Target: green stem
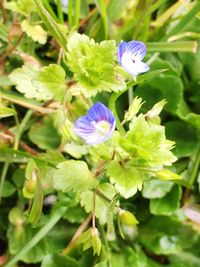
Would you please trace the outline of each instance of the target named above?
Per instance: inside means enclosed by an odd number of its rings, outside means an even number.
[[[195,41],[175,41],[173,42],[161,42],[149,43],[145,44],[147,45],[148,52],[190,52],[195,53],[197,49],[197,42]]]
[[[64,18],[62,8],[62,1],[61,0],[57,0],[57,12],[59,21],[62,25],[64,22]]]
[[[14,149],[17,150],[18,150],[18,149],[20,138],[24,131],[27,125],[27,123],[31,117],[33,112],[32,110],[28,110],[22,121],[20,125],[18,124],[17,126],[18,130],[15,138]]]
[[[200,164],[200,145],[199,148],[197,152],[193,166],[192,172],[188,181],[189,188],[190,186],[191,188],[194,183],[198,175],[198,172]]]
[[[4,184],[8,169],[10,162],[7,160],[4,164],[1,176],[0,185],[0,202],[1,204],[1,200],[3,189]]]
[[[106,251],[108,256],[107,259],[108,263],[108,267],[112,267],[111,257],[110,253],[110,249],[106,236],[105,231],[103,227],[99,222],[98,224],[98,228],[100,232],[102,239],[103,243],[105,246]]]
[[[63,208],[58,209],[48,221],[46,225],[43,226],[29,242],[19,251],[17,255],[12,258],[4,267],[11,267],[19,260],[28,252],[43,238],[47,235],[47,234],[55,225],[62,217],[64,213],[65,213],[67,209],[66,207],[61,207]]]
[[[75,3],[75,11],[74,24],[76,28],[77,30],[79,26],[80,13],[81,5],[81,1],[80,0],[76,0]]]
[[[109,107],[112,111],[114,115],[116,120],[116,124],[117,128],[122,135],[125,135],[126,133],[126,132],[122,126],[116,110],[116,102],[119,97],[120,96],[128,90],[126,89],[122,91],[121,91],[118,93],[113,93],[110,98],[109,103]]]
[[[58,22],[58,19],[54,11],[48,1],[49,0],[43,0],[44,5],[45,7],[53,18],[54,18],[55,21]]]

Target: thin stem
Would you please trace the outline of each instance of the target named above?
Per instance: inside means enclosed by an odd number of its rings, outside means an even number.
[[[11,267],[28,252],[43,238],[47,235],[47,234],[55,225],[62,217],[65,212],[66,212],[67,208],[63,207],[62,207],[55,212],[45,225],[35,234],[31,240],[27,242],[25,246],[3,267]]]
[[[24,37],[24,31],[19,37],[15,44],[13,46],[9,47],[7,51],[0,57],[0,63],[4,62],[7,58],[7,57],[13,53],[13,52],[21,42],[23,37]]]
[[[62,25],[64,22],[64,18],[62,8],[62,1],[61,0],[57,0],[57,12],[59,21]]]
[[[188,184],[191,188],[194,183],[197,177],[200,164],[200,145],[199,148],[197,152],[193,166],[192,172],[188,181]]]
[[[49,13],[53,18],[57,23],[58,21],[58,19],[54,11],[48,1],[49,0],[43,0],[43,1],[45,7]]]
[[[102,225],[100,224],[98,224],[98,228],[100,231],[101,236],[104,244],[105,246],[106,251],[108,255],[107,259],[108,261],[108,267],[112,267],[112,264],[110,254],[110,250],[108,242],[106,236],[105,231]]]
[[[92,220],[92,227],[95,228],[96,227],[95,222],[96,207],[96,194],[97,193],[93,192],[93,205]]]
[[[92,213],[90,213],[88,217],[85,220],[79,227],[75,233],[67,247],[62,251],[62,254],[65,255],[75,246],[77,242],[79,237],[85,229],[86,229],[90,222],[92,218]]]
[[[8,169],[10,163],[8,159],[4,164],[1,176],[0,185],[0,202],[1,204],[1,200],[3,189],[4,184]]]
[[[128,90],[128,94],[129,106],[132,104],[134,96],[133,89],[133,87],[130,87]]]
[[[27,122],[28,122],[31,117],[33,112],[32,110],[28,110],[21,123],[22,124],[17,123],[18,132],[17,133],[15,137],[14,149],[17,150],[18,150],[19,142],[20,138],[24,131],[26,127]]]

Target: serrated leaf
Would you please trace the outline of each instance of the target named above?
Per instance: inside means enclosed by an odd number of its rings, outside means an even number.
[[[68,160],[66,161],[61,163],[57,165],[57,169],[54,171],[53,176],[53,186],[56,190],[67,191],[73,190],[76,191],[83,192],[89,189],[91,189],[97,186],[98,182],[93,175],[89,170],[87,164],[82,161]]]
[[[112,182],[115,186],[116,190],[126,199],[134,195],[137,191],[142,189],[142,186],[143,180],[139,172],[135,167],[130,164],[126,164],[125,166],[120,166],[119,162],[112,160],[109,164],[107,170],[107,174],[110,178],[111,184]]]
[[[50,65],[41,69],[40,71],[36,69],[29,65],[25,65],[20,68],[15,69],[9,76],[10,80],[16,85],[16,89],[20,92],[25,95],[26,98],[34,98],[38,100],[48,100],[54,98],[57,100],[62,100],[65,92],[65,71],[58,65],[54,64],[50,64]]]
[[[96,208],[95,215],[99,220],[101,224],[105,224],[106,222],[106,217],[109,206],[109,203],[104,200],[99,196],[96,193]],[[81,193],[80,197],[81,201],[81,205],[83,206],[87,213],[91,212],[93,209],[93,194],[95,194],[91,191],[88,191]],[[115,190],[113,186],[107,183],[105,183],[100,185],[99,184],[98,190],[104,194],[104,195],[110,199],[112,199],[115,195]]]
[[[21,14],[25,16],[29,16],[31,13],[35,11],[35,6],[33,4],[32,0],[18,0],[16,1],[6,2],[6,8],[13,11],[14,12],[20,13]]]
[[[66,54],[66,62],[70,69],[75,75],[75,79],[79,82],[76,86],[81,92],[87,96],[92,96],[97,94],[97,92],[104,91],[109,91],[107,92],[123,90],[126,86],[124,80],[119,71],[119,66],[117,66],[115,62],[116,46],[115,41],[111,40],[107,41],[104,41],[99,44],[85,35],[76,33],[74,33],[69,39],[67,46],[68,51]]]
[[[11,116],[16,115],[16,111],[10,108],[5,107],[1,106],[0,109],[0,119],[3,118]]]
[[[47,40],[47,32],[45,31],[44,30],[40,25],[31,25],[29,21],[27,20],[23,20],[21,24],[22,30],[24,32],[35,41],[39,42],[41,44],[45,44]]]
[[[149,162],[147,163],[154,167],[160,167],[163,165],[170,165],[177,159],[170,150],[173,148],[174,142],[166,139],[165,134],[165,128],[160,125],[150,124],[145,120],[145,116],[141,113],[138,117],[134,117],[131,123],[130,128],[126,136],[122,140],[120,144],[126,152],[128,152],[131,156],[141,158]]]
[[[10,80],[16,85],[16,89],[21,93],[27,98],[34,98],[40,100],[45,100],[49,99],[49,96],[44,94],[44,91],[42,95],[39,91],[38,93],[38,89],[33,83],[33,79],[37,76],[39,71],[33,68],[33,67],[29,65],[25,65],[21,67],[23,68],[18,68],[13,71],[9,76]]]
[[[55,64],[50,64],[49,66],[42,68],[42,69],[38,74],[33,81],[33,84],[37,87],[40,94],[44,94],[48,93],[49,98],[54,98],[57,100],[62,101],[65,93],[66,88],[65,81],[65,73],[64,69],[60,66]]]

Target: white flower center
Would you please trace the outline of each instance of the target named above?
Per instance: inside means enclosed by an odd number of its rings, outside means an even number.
[[[91,123],[94,128],[95,126],[95,128],[99,134],[104,135],[106,135],[110,130],[110,125],[107,121],[103,120],[102,121],[96,122],[97,121],[92,121]]]

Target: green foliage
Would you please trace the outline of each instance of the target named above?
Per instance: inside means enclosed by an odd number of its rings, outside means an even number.
[[[57,253],[52,253],[54,254],[49,254],[45,256],[42,262],[42,263],[41,267],[52,267],[63,266],[78,267],[80,266],[76,260],[68,256],[61,256],[61,255]]]
[[[39,148],[44,149],[55,149],[59,146],[60,142],[60,139],[58,134],[55,128],[52,123],[53,122],[51,118],[50,117],[46,117],[44,120],[44,122],[40,122],[33,125],[30,129],[28,135],[32,143],[36,144]]]
[[[40,25],[31,25],[28,20],[23,20],[22,23],[22,30],[30,37],[35,41],[39,42],[41,44],[45,44],[47,40],[47,34]]]
[[[109,204],[108,202],[107,202],[103,199],[97,194],[95,194],[96,210],[95,215],[96,213],[96,216],[99,220],[101,224],[105,224],[106,222],[106,218],[108,210]],[[93,203],[94,193],[91,191],[86,191],[82,193],[81,194],[80,196],[81,200],[81,204],[84,208],[87,213],[91,212],[93,209]],[[115,190],[113,186],[112,185],[108,183],[105,183],[98,186],[98,191],[102,192],[105,196],[111,199],[115,196]]]
[[[174,185],[170,191],[166,195],[161,198],[155,198],[150,200],[150,210],[152,214],[159,215],[170,215],[179,208],[179,202],[181,195],[181,191],[179,186],[178,185]]]
[[[4,107],[0,107],[0,118],[8,117],[11,116],[16,115],[16,111],[10,108]]]
[[[169,216],[156,216],[149,219],[147,223],[140,228],[139,233],[139,238],[142,243],[144,247],[150,250],[156,254],[165,254],[163,255],[172,254],[176,254],[182,251],[191,247],[196,242],[198,238],[198,234],[193,230],[191,226],[182,224],[181,222],[174,219]]]
[[[57,165],[57,169],[54,171],[53,176],[53,187],[58,190],[66,191],[70,191],[72,188],[75,192],[76,191],[82,192],[93,188],[97,186],[98,182],[94,177],[92,173],[90,172],[86,163],[82,161],[68,160]]]
[[[62,100],[64,95],[65,85],[65,73],[63,69],[59,66],[55,64],[50,64],[49,66],[45,67],[40,71],[36,69],[29,65],[25,65],[21,68],[15,69],[9,76],[12,82],[16,85],[16,89],[20,92],[24,94],[28,98],[34,98],[40,100],[48,100],[55,97],[57,99]]]
[[[18,0],[16,1],[11,1],[6,3],[6,8],[14,12],[20,13],[21,14],[25,16],[28,16],[32,13],[30,12],[36,11],[35,7],[32,1],[33,0]]]
[[[121,140],[121,146],[133,157],[139,157],[147,161],[150,166],[155,167],[159,167],[163,165],[170,165],[177,159],[170,150],[173,148],[174,142],[167,140],[165,136],[165,128],[160,125],[151,125],[146,122],[145,118],[142,114],[133,119],[130,126],[130,130],[127,133],[126,137]]]
[[[122,165],[116,161],[111,161],[107,169],[107,174],[110,178],[110,182],[114,184],[116,189],[124,198],[128,198],[134,195],[137,191],[142,189],[142,185],[143,181],[142,176],[141,176],[139,171],[135,167],[130,164]]]
[[[79,267],[200,267],[199,203],[200,181],[199,167],[200,163],[200,95],[199,91],[200,45],[199,1],[174,1],[167,0],[151,1],[113,0],[107,1],[69,0],[66,6],[63,0],[13,0],[1,1],[0,16],[0,120],[0,222],[1,264],[6,267],[32,265],[46,267],[64,266]],[[88,145],[78,137],[73,124],[97,102],[101,102],[110,109],[116,120],[116,126],[113,135],[105,142],[95,145]],[[121,68],[117,54],[117,45],[122,41],[128,42],[132,40],[139,40],[145,43],[147,51],[144,61],[150,66],[150,71],[133,78]]]
[[[108,92],[121,90],[125,89],[125,85],[124,80],[119,71],[119,67],[116,66],[115,62],[116,46],[114,41],[104,41],[99,44],[94,41],[93,39],[89,39],[86,35],[82,35],[75,33],[69,38],[67,46],[68,51],[66,54],[66,63],[69,67],[71,71],[75,74],[75,79],[78,83],[78,88],[84,95],[89,96],[93,96],[97,94],[97,92],[104,91]]]

